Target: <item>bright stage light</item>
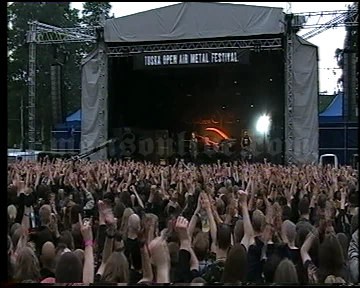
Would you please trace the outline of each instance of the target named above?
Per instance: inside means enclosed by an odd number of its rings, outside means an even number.
[[[261,115],[258,120],[256,125],[256,129],[259,133],[264,134],[268,133],[270,126],[270,121],[271,123],[270,116],[266,115]]]

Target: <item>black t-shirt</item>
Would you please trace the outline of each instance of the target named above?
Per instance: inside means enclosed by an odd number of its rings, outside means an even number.
[[[55,241],[53,234],[49,229],[47,226],[42,226],[38,228],[38,231],[30,234],[30,241],[33,241],[35,244],[36,250],[36,252],[39,256],[41,253],[42,245],[49,241],[55,244],[56,244]]]
[[[289,255],[289,259],[292,261],[296,268],[298,276],[299,282],[299,284],[304,285],[307,283],[307,273],[303,265],[301,256],[300,249],[292,249],[287,246]]]
[[[242,145],[243,147],[247,147],[250,146],[250,137],[248,136],[243,136],[242,141]]]
[[[40,281],[41,281],[47,278],[55,278],[55,273],[50,270],[47,268],[42,268],[40,271],[41,278]]]
[[[139,241],[138,239],[133,239],[127,238],[125,241],[125,253],[124,253],[128,260],[129,264],[129,269],[133,268],[132,267],[133,265],[134,270],[141,270],[142,268],[141,253]]]
[[[171,280],[172,282],[181,283],[189,283],[195,278],[199,276],[199,274],[197,270],[190,270],[190,262],[191,256],[189,251],[180,248],[179,253],[178,262],[174,270],[174,267],[171,272]]]
[[[215,261],[215,262],[207,266],[204,270],[201,276],[208,284],[212,284],[221,283],[225,266],[225,262],[223,261]]]
[[[262,275],[263,269],[263,265],[261,261],[262,247],[263,249],[264,243],[258,238],[260,237],[255,237],[255,244],[251,245],[250,246],[248,250],[248,268],[247,281],[249,282],[258,283],[262,283],[263,281]]]

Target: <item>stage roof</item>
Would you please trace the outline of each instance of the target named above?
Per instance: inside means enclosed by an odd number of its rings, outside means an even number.
[[[173,5],[118,18],[106,20],[104,34],[105,42],[131,43],[138,42],[153,42],[187,40],[193,40],[215,38],[234,37],[264,35],[281,34],[284,30],[284,16],[282,8],[277,8],[253,6],[237,4],[229,4],[209,2],[185,2]]]

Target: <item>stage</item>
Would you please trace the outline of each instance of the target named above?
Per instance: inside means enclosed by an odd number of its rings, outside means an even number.
[[[134,156],[140,154],[149,157],[164,147],[167,138],[175,143],[169,157],[185,156],[178,152],[186,152],[186,144],[193,130],[202,140],[205,136],[209,141],[220,142],[225,137],[240,140],[244,131],[248,131],[254,142],[256,153],[264,151],[265,136],[267,148],[277,163],[287,163],[314,162],[318,159],[317,48],[299,37],[291,28],[291,19],[278,8],[212,3],[183,3],[106,21],[103,34],[99,37],[98,48],[84,60],[82,70],[82,152],[112,137],[120,138],[120,145],[95,154],[94,159],[104,158],[125,152]],[[259,135],[255,129],[256,119],[265,114],[271,118],[271,128],[266,135]]]

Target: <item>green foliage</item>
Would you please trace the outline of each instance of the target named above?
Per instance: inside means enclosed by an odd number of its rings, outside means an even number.
[[[20,109],[22,96],[26,107],[28,99],[28,89],[27,85],[29,56],[28,44],[26,42],[26,36],[29,28],[28,22],[34,20],[54,26],[66,28],[74,27],[85,24],[96,25],[97,16],[104,12],[108,19],[111,6],[108,2],[85,2],[83,17],[79,18],[79,10],[70,8],[70,2],[14,2],[7,5],[8,35],[7,39],[8,49],[8,72],[7,76],[8,86],[8,147],[21,143],[21,116]],[[51,64],[62,63],[62,92],[64,116],[80,108],[81,104],[81,59],[95,47],[87,43],[66,43],[53,45],[37,45],[36,50],[37,54],[36,63],[37,72],[36,77],[36,119],[37,131],[44,131],[43,139],[48,149],[50,142],[50,134],[52,126],[52,109],[57,109],[51,105],[51,93],[50,70]],[[25,113],[25,131],[27,131],[27,113]]]
[[[101,17],[104,13],[105,19],[107,19],[111,18],[109,15],[111,8],[111,4],[108,2],[85,2],[83,6],[82,16],[83,14],[82,21],[83,23],[89,25],[96,26],[100,25],[101,21]]]

